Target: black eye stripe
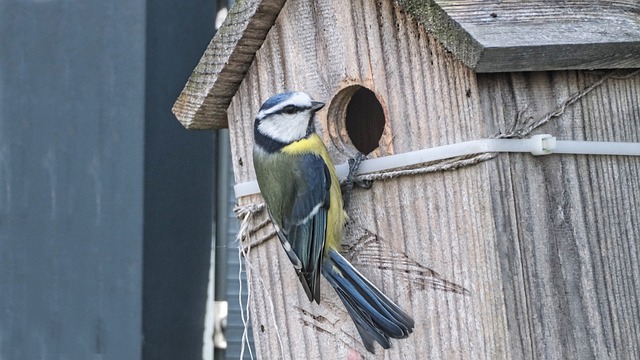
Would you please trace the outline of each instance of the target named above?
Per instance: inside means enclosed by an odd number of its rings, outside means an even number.
[[[305,107],[294,105],[288,105],[274,112],[273,114],[292,114],[304,111],[310,109],[309,107]]]

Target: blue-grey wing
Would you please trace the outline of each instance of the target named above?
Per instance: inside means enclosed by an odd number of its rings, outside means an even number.
[[[291,181],[287,186],[293,186],[294,199],[290,214],[283,215],[282,230],[279,236],[285,250],[295,254],[288,254],[295,266],[292,255],[296,254],[299,264],[296,268],[301,282],[310,301],[320,302],[320,281],[322,258],[326,238],[327,216],[330,203],[330,194],[331,178],[328,168],[321,157],[311,154],[306,154],[298,158],[299,164],[293,168],[301,170],[294,172]]]

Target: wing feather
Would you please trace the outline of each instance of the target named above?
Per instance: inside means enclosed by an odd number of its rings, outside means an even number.
[[[311,154],[306,154],[299,157],[300,164],[294,168],[305,170],[294,174],[291,185],[294,190],[294,196],[293,205],[289,214],[283,214],[282,221],[283,228],[279,237],[291,260],[294,256],[299,262],[300,269],[296,271],[310,301],[320,302],[320,280],[322,260],[326,236],[328,211],[330,203],[329,191],[331,184],[331,179],[329,171],[321,157]],[[292,261],[295,267],[296,262]]]

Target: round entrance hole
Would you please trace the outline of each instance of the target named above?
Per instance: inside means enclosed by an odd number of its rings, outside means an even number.
[[[339,92],[332,102],[339,108],[336,115],[344,118],[343,123],[350,141],[356,149],[366,155],[377,149],[385,127],[385,116],[383,108],[373,91],[359,85],[355,85],[346,88]]]

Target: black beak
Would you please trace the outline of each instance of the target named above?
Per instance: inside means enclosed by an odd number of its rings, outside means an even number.
[[[325,106],[325,103],[317,101],[311,101],[311,109],[314,113],[315,112],[321,109]]]

